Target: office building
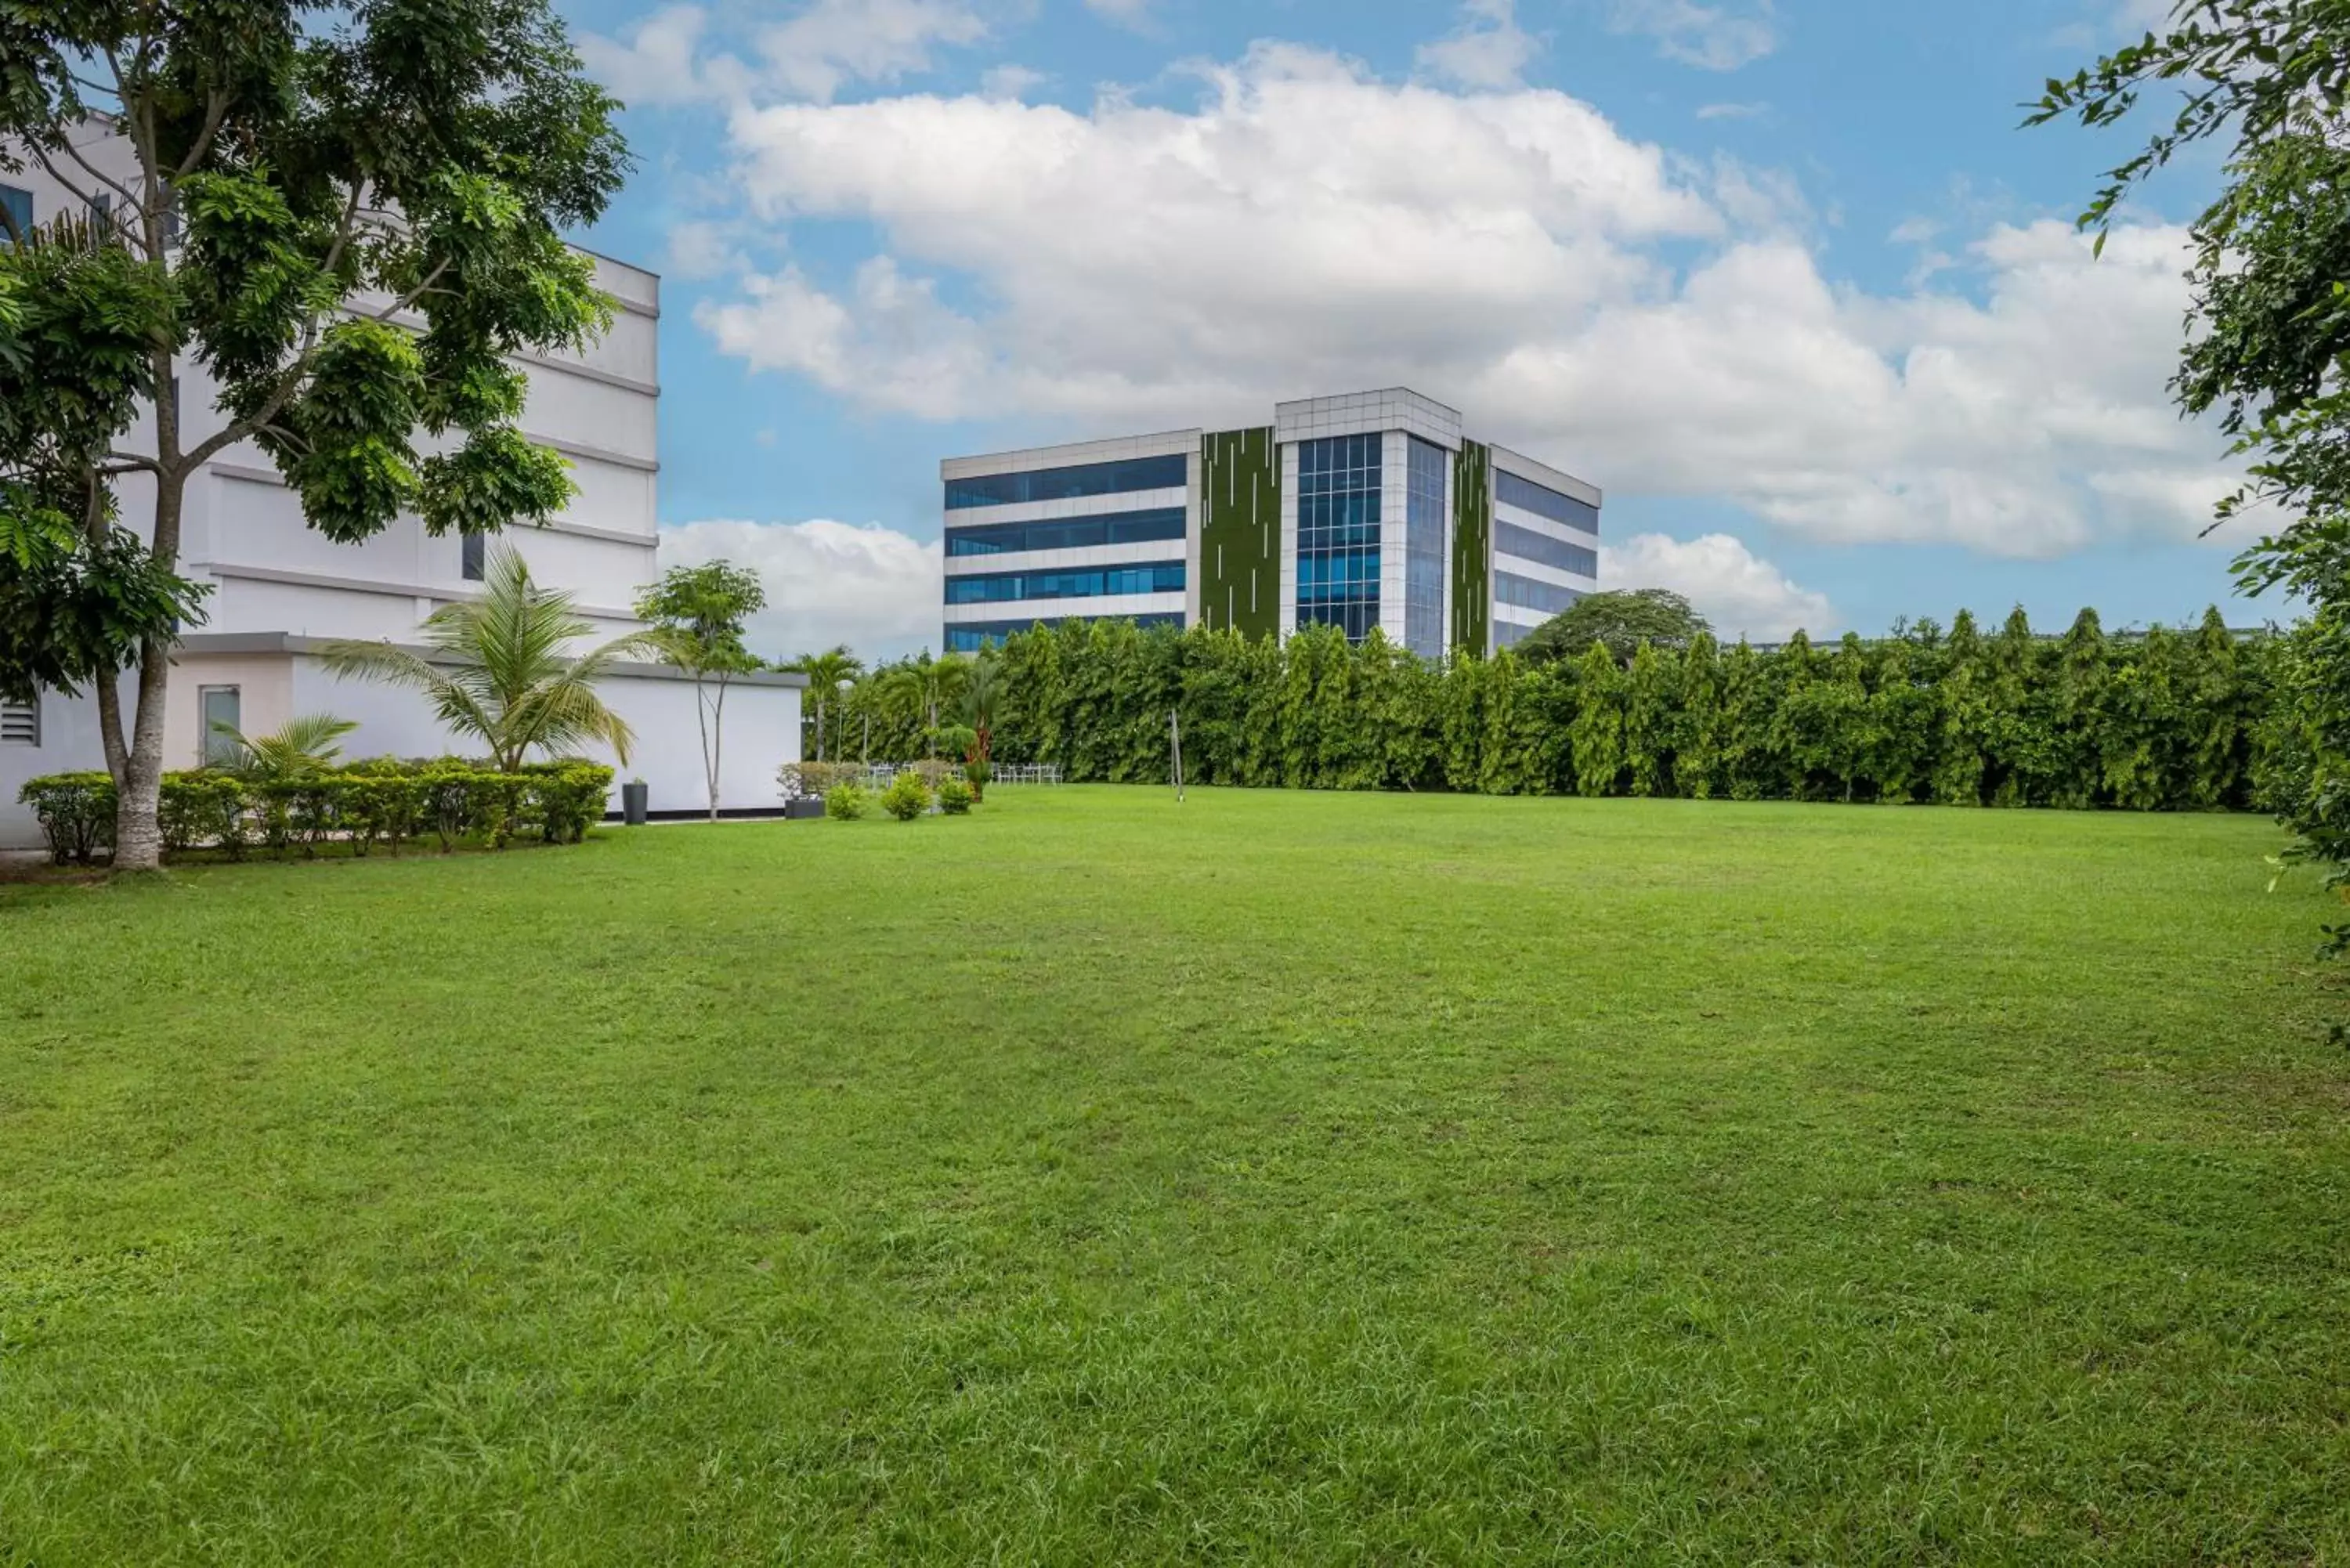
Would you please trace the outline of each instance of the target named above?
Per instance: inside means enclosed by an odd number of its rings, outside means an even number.
[[[1123,617],[1144,626],[1232,628],[1253,637],[1288,636],[1302,625],[1332,624],[1358,642],[1372,631],[1431,660],[1453,651],[1496,652],[1596,587],[1601,491],[1583,480],[1506,448],[1467,438],[1458,411],[1404,389],[1278,403],[1271,425],[1215,432],[1195,429],[944,461],[943,647],[965,652],[1036,623]]]
[[[220,753],[214,722],[259,736],[300,715],[331,712],[360,725],[341,745],[346,756],[463,754],[479,744],[446,732],[416,692],[333,679],[317,654],[321,642],[345,637],[412,643],[418,626],[440,606],[478,595],[487,543],[481,536],[431,535],[410,515],[360,544],[338,544],[309,527],[270,458],[247,441],[222,451],[187,483],[179,572],[209,587],[204,624],[182,639],[169,679],[165,767],[192,768]],[[655,576],[660,278],[625,263],[595,257],[596,280],[618,306],[612,329],[580,354],[515,356],[530,382],[522,424],[531,440],[565,456],[578,492],[563,514],[544,527],[515,527],[501,536],[522,553],[541,587],[571,591],[597,641],[636,628],[632,602]],[[707,805],[693,685],[666,665],[629,664],[600,687],[600,695],[636,732],[637,744],[623,775],[645,779],[655,812],[691,813]],[[29,704],[0,703],[0,848],[38,843],[37,826],[16,795],[29,776],[105,767],[94,699],[49,691]],[[736,810],[775,808],[778,766],[799,759],[801,676],[761,674],[744,678],[727,701],[721,806]],[[21,231],[94,202],[35,167],[0,176],[0,200]],[[106,119],[94,118],[74,151],[114,178],[128,180],[132,153]],[[194,412],[214,407],[214,387],[199,364],[178,367],[180,408],[202,435],[217,427]],[[123,524],[140,531],[151,521],[151,490],[136,476],[124,481]],[[143,414],[123,443],[151,451],[152,417]],[[135,705],[135,676],[123,683],[125,724]]]

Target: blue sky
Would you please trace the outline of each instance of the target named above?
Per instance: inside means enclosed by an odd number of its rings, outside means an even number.
[[[725,554],[760,566],[777,606],[760,630],[782,652],[838,640],[892,653],[934,639],[939,457],[1137,430],[1265,421],[1272,400],[1403,382],[1464,409],[1472,426],[1606,486],[1609,585],[1681,587],[1729,630],[1880,631],[1897,618],[2025,607],[2051,624],[2094,602],[2111,626],[2190,618],[2228,595],[2228,544],[2194,538],[2230,472],[2220,442],[2172,415],[2163,391],[2184,308],[2179,229],[2210,189],[2208,161],[2172,171],[2094,261],[2068,222],[2126,138],[2016,127],[2036,84],[2153,20],[2159,0],[1980,0],[1965,6],[1801,0],[1481,0],[1458,5],[1285,0],[817,0],[742,7],[581,4],[567,10],[594,69],[623,97],[640,171],[588,244],[664,273],[662,519],[675,559]]]

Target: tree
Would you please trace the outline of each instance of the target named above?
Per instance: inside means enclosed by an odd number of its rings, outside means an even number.
[[[950,652],[934,659],[925,652],[918,659],[879,672],[879,694],[885,704],[915,722],[922,732],[926,748],[935,756],[937,733],[942,711],[960,695],[971,662],[964,655]]]
[[[611,98],[584,79],[564,28],[544,0],[355,0],[345,7],[89,0],[0,11],[0,170],[36,164],[100,217],[66,258],[23,245],[0,248],[0,362],[23,353],[24,304],[66,278],[80,308],[50,313],[49,392],[86,405],[78,420],[49,410],[0,422],[0,500],[18,530],[31,508],[61,512],[99,541],[136,477],[138,563],[99,596],[140,610],[130,638],[52,650],[48,660],[94,685],[109,764],[119,779],[116,866],[141,870],[160,864],[158,821],[167,671],[178,625],[151,592],[158,573],[175,576],[188,479],[230,446],[251,441],[277,466],[312,527],[338,543],[366,539],[410,511],[434,535],[550,518],[573,493],[563,461],[520,433],[526,379],[507,356],[580,348],[611,319],[588,259],[563,245],[559,230],[597,219],[628,168]],[[108,174],[77,143],[98,112],[108,114],[129,149],[128,173]],[[192,362],[219,390],[211,407],[181,407],[180,371]],[[126,732],[114,676],[136,662],[136,709]],[[151,439],[127,440],[140,405],[152,409]],[[92,556],[83,576],[129,564]]]
[[[2211,412],[2253,462],[2246,486],[2220,504],[2220,520],[2264,504],[2293,520],[2243,552],[2235,565],[2239,582],[2251,593],[2283,587],[2310,606],[2310,616],[2291,636],[2278,697],[2302,710],[2277,731],[2293,741],[2268,770],[2264,791],[2299,837],[2290,857],[2322,864],[2329,886],[2350,895],[2350,691],[2331,678],[2350,667],[2350,151],[2343,115],[2350,91],[2350,6],[2338,0],[2180,0],[2170,26],[2047,88],[2030,123],[2071,118],[2097,128],[2128,118],[2149,85],[2182,83],[2185,98],[2133,156],[2111,171],[2081,220],[2085,227],[2104,225],[2132,190],[2187,148],[2212,139],[2231,140],[2222,191],[2193,225],[2192,303],[2173,393],[2188,412]],[[2130,672],[2126,701],[2105,693],[2106,708],[2145,706],[2154,673],[2142,662]],[[2328,929],[2330,951],[2350,950],[2350,921]],[[2275,770],[2290,762],[2303,776],[2285,781]],[[2137,769],[2118,772],[2142,786]]]
[[[638,597],[635,614],[651,626],[650,641],[667,661],[686,671],[692,679],[708,794],[709,820],[717,821],[723,754],[723,714],[731,678],[760,669],[763,661],[749,653],[743,641],[746,619],[765,607],[764,588],[757,574],[723,560],[672,567]]]
[[[1684,650],[1698,635],[1712,629],[1684,597],[1667,589],[1652,587],[1628,591],[1607,591],[1589,594],[1530,633],[1512,649],[1521,660],[1533,665],[1578,658],[1593,644],[1604,645],[1619,664],[1628,665],[1641,642],[1652,643],[1662,650]]]
[[[226,770],[246,778],[265,781],[287,781],[313,776],[331,766],[341,753],[338,742],[359,728],[358,723],[326,713],[294,717],[274,732],[251,738],[226,722],[214,722],[212,732],[233,743],[234,758]]]
[[[864,665],[844,643],[826,651],[807,653],[778,667],[783,670],[806,675],[811,695],[818,762],[827,758],[825,732],[827,714],[838,717],[840,683],[856,680],[864,673]]]
[[[503,545],[488,552],[484,598],[442,605],[419,630],[432,657],[385,641],[337,641],[323,649],[324,661],[338,677],[368,680],[421,691],[449,728],[482,740],[500,771],[513,772],[534,747],[553,757],[584,742],[603,742],[625,766],[634,740],[631,730],[598,696],[595,685],[623,659],[659,652],[656,635],[641,632],[615,639],[575,656],[564,650],[596,628],[575,612],[573,595],[537,589],[519,552]]]

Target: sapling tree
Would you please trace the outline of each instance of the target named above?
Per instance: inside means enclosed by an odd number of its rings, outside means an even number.
[[[275,464],[313,528],[336,542],[363,541],[410,512],[433,535],[547,520],[574,493],[564,462],[521,433],[526,379],[508,356],[580,349],[609,324],[610,306],[559,232],[599,216],[629,166],[611,98],[584,78],[562,25],[544,0],[72,0],[72,4],[0,6],[0,170],[37,168],[96,217],[43,224],[33,244],[0,244],[0,374],[21,378],[0,390],[0,684],[92,685],[119,799],[115,865],[131,870],[159,865],[158,806],[170,652],[198,597],[177,575],[187,484],[206,462],[251,441]],[[50,627],[25,617],[44,579],[74,585],[78,595]],[[133,669],[137,699],[126,725],[117,676]],[[119,137],[120,159],[92,150],[94,130]],[[212,395],[180,396],[193,370]]]
[[[764,587],[757,574],[723,560],[672,567],[639,597],[635,613],[650,625],[652,642],[664,659],[691,677],[707,788],[709,820],[718,819],[725,698],[733,677],[763,669],[763,661],[748,652],[743,641],[746,620],[765,607]]]

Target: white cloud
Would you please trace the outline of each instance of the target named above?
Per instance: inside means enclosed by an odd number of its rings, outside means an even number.
[[[1718,102],[1700,106],[1696,111],[1696,118],[1700,120],[1756,119],[1768,114],[1770,106],[1766,103]]]
[[[1047,74],[1015,63],[1004,63],[989,68],[982,77],[982,91],[984,96],[994,99],[1020,99],[1050,78]]]
[[[941,546],[879,525],[858,526],[832,520],[767,524],[716,519],[662,529],[659,560],[662,568],[724,558],[757,571],[767,591],[768,608],[750,624],[750,646],[764,656],[785,658],[845,643],[870,661],[936,645],[940,633]]]
[[[696,5],[676,5],[660,10],[637,24],[621,41],[591,33],[580,34],[577,43],[588,71],[625,102],[633,106],[651,106],[691,101],[704,97],[708,89],[697,57],[707,17]]]
[[[845,279],[792,269],[753,275],[695,316],[725,351],[869,409],[939,419],[1004,416],[1050,420],[1071,439],[1127,430],[1261,421],[1274,399],[1407,383],[1462,408],[1474,427],[1623,493],[1722,498],[1813,539],[1952,542],[2008,556],[2049,556],[2133,531],[2191,536],[2226,473],[2215,435],[2177,419],[2164,394],[2186,303],[2183,233],[2151,223],[2117,228],[2102,261],[2064,224],[1986,224],[1942,240],[1934,270],[1898,293],[1868,293],[1822,275],[1798,187],[1783,174],[1697,162],[1626,138],[1589,106],[1553,90],[1457,93],[1373,79],[1358,66],[1295,47],[1260,46],[1236,65],[1203,67],[1203,99],[1189,109],[1105,99],[1085,112],[974,96],[743,109],[731,121],[747,223],[850,220],[878,232],[877,249]]]
[[[1742,0],[1738,5],[1701,4],[1697,0],[1614,0],[1610,25],[1616,32],[1638,34],[1654,38],[1665,57],[1705,70],[1733,71],[1773,52],[1777,43],[1772,0]]]
[[[1419,47],[1415,58],[1421,70],[1471,88],[1496,89],[1520,87],[1523,70],[1541,49],[1539,41],[1518,26],[1514,13],[1514,0],[1464,0],[1462,25],[1446,38]]]
[[[1097,15],[1118,25],[1129,27],[1139,27],[1148,19],[1150,0],[1086,0],[1087,6]]]
[[[643,106],[704,100],[739,104],[767,93],[826,103],[845,86],[858,82],[893,83],[933,68],[941,47],[978,44],[988,36],[988,25],[969,0],[813,0],[793,15],[760,29],[750,41],[751,63],[732,52],[704,53],[709,16],[699,5],[673,5],[653,14],[619,40],[590,33],[581,35],[577,43],[588,69],[626,102]]]
[[[1742,637],[1756,641],[1781,641],[1800,628],[1815,639],[1841,627],[1826,596],[1799,587],[1731,535],[1715,533],[1685,542],[1659,534],[1642,534],[1601,549],[1602,583],[1611,589],[1669,588],[1687,596],[1726,643]]]

